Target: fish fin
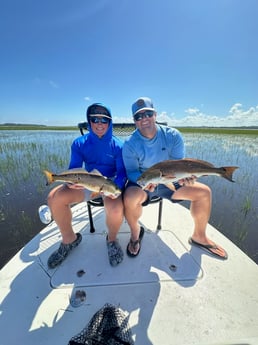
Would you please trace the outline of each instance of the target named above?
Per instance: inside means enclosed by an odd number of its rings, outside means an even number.
[[[50,172],[46,170],[43,171],[47,179],[47,181],[46,185],[49,185],[53,183],[54,181],[53,177],[53,173]]]
[[[146,172],[146,171],[151,170],[151,174],[155,176],[153,177],[161,177],[162,176],[162,172],[161,172],[160,168],[154,168],[156,169],[150,168],[149,169],[145,171],[144,175]]]
[[[103,176],[97,169],[94,169],[88,173],[101,176]]]
[[[83,168],[73,168],[62,172],[61,174],[60,172],[60,175],[64,174],[77,173],[83,173],[88,174],[88,171]]]
[[[176,191],[175,187],[173,183],[169,183],[164,185],[170,189],[170,190],[175,191]]]
[[[236,182],[233,180],[233,176],[232,176],[235,170],[239,168],[239,167],[234,166],[231,166],[227,167],[222,167],[220,168],[224,170],[224,171],[221,176],[228,180],[232,182]]]
[[[90,196],[90,199],[95,199],[96,197],[100,197],[101,196],[100,192],[92,192]]]
[[[181,160],[186,161],[192,161],[193,163],[197,163],[204,164],[206,166],[213,167],[215,166],[211,163],[204,160],[191,158],[185,158]]]

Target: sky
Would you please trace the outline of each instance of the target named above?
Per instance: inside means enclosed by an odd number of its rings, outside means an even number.
[[[151,98],[157,111],[157,120],[166,121],[172,126],[258,126],[258,0],[74,0],[0,0],[0,123],[15,123],[53,125],[76,125],[85,119],[86,108],[92,103],[101,102],[110,107],[114,122],[132,122],[131,105],[138,97],[146,96]]]

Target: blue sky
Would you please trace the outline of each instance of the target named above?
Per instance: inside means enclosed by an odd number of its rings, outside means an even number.
[[[158,120],[167,120],[170,125],[179,126],[186,125],[225,126],[258,125],[258,0],[79,0],[74,1],[63,0],[0,0],[0,122],[35,123],[49,125],[74,125],[85,119],[85,111],[88,105],[94,102],[102,102],[110,106],[115,122],[131,121],[131,104],[137,97],[146,96],[152,98],[158,113]]]

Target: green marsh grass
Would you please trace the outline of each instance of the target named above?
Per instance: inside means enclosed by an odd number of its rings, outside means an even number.
[[[37,210],[40,205],[46,203],[50,188],[46,186],[46,181],[43,172],[44,168],[55,172],[60,172],[68,167],[70,156],[70,146],[73,139],[79,135],[78,131],[21,131],[0,131],[0,191],[1,195],[0,206],[0,267],[37,233],[44,227],[40,222],[38,217]]]
[[[258,191],[257,178],[258,156],[258,137],[251,135],[244,135],[209,133],[183,133],[186,144],[186,156],[206,160],[218,167],[223,166],[237,166],[240,168],[234,172],[235,183],[232,183],[222,178],[214,177],[204,177],[199,180],[212,188],[213,199],[213,204],[210,222],[212,224],[236,244],[254,260],[258,263],[257,249],[258,237],[257,231],[258,217]]]

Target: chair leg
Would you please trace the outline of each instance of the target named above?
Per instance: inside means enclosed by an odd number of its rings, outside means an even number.
[[[162,198],[159,202],[159,205],[158,218],[157,230],[161,230],[162,226],[161,227],[162,213],[163,202]]]
[[[93,223],[93,219],[92,215],[91,206],[89,202],[87,202],[88,214],[90,225],[90,233],[94,233],[95,231],[94,225]]]

